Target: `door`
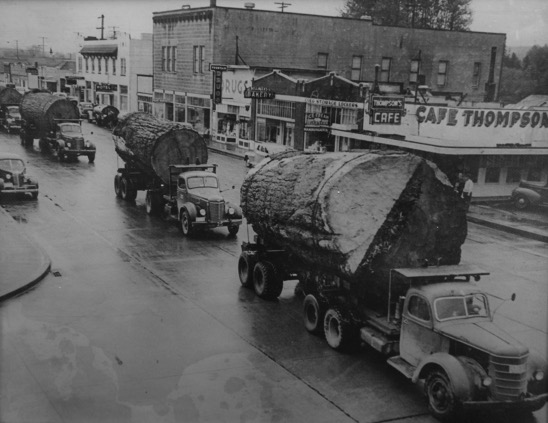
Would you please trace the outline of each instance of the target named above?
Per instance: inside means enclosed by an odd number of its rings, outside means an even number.
[[[405,361],[416,367],[424,357],[440,350],[442,337],[433,331],[432,315],[429,304],[425,298],[416,294],[411,294],[405,305],[402,321],[400,340],[400,355]]]

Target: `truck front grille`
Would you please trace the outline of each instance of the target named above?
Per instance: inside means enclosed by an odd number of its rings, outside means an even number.
[[[24,178],[22,174],[18,173],[14,173],[13,176],[13,183],[14,187],[19,187],[23,185],[24,183]]]
[[[492,356],[490,358],[489,374],[493,377],[494,383],[492,387],[492,392],[497,400],[517,400],[527,392],[527,366],[528,356],[526,355],[521,357],[515,358]]]
[[[222,221],[224,216],[225,206],[224,201],[213,201],[209,203],[209,207],[210,221],[215,222],[220,222]]]

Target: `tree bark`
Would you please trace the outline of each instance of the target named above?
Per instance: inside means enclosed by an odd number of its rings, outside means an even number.
[[[9,87],[0,87],[0,106],[5,105],[18,105],[21,103],[22,95],[16,89]]]
[[[431,264],[456,264],[460,262],[461,246],[465,240],[467,231],[466,214],[462,202],[455,193],[446,176],[432,163],[414,155],[402,153],[345,153],[305,154],[298,152],[276,154],[267,162],[249,172],[241,188],[241,204],[244,214],[256,233],[275,246],[285,249],[307,268],[341,277],[347,280],[368,285],[367,290],[381,288],[386,292],[390,269],[401,267],[420,267],[427,261]]]
[[[57,124],[56,120],[79,120],[79,112],[77,106],[67,99],[50,94],[41,92],[35,93],[29,92],[23,96],[20,107],[21,114],[22,118],[27,124],[32,125],[36,128],[36,137],[42,137],[53,131],[55,133]]]
[[[141,112],[135,112],[126,115],[121,119],[113,130],[116,153],[128,164],[146,172],[155,174],[166,184],[169,180],[169,164],[206,164],[208,159],[207,145],[201,136],[194,130],[183,127],[176,123],[160,120],[149,114]]]

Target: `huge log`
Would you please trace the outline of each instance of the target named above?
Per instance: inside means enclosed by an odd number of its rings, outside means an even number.
[[[165,183],[169,182],[169,164],[206,164],[208,159],[207,145],[198,132],[175,123],[158,119],[148,113],[134,112],[126,115],[120,119],[113,131],[116,152],[126,163],[143,171],[156,175]]]
[[[21,101],[20,108],[22,119],[29,125],[35,126],[35,137],[42,137],[53,131],[56,131],[57,120],[64,120],[79,119],[79,112],[77,106],[69,100],[65,98],[42,92],[29,92],[24,95]]]
[[[248,173],[241,188],[241,205],[245,216],[257,234],[273,245],[287,250],[306,269],[341,277],[359,286],[368,293],[379,293],[381,298],[387,291],[390,269],[402,267],[417,267],[429,264],[456,264],[460,263],[461,247],[467,235],[466,213],[461,200],[457,196],[447,178],[433,163],[412,154],[398,153],[343,153],[307,154],[293,152],[277,154]]]
[[[15,89],[10,87],[0,87],[0,106],[5,105],[17,105],[21,104],[22,94]]]

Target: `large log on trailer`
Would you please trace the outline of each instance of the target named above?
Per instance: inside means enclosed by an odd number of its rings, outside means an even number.
[[[0,106],[5,105],[17,105],[21,104],[22,94],[15,89],[10,87],[0,87]]]
[[[77,106],[72,102],[65,98],[42,92],[29,92],[24,95],[21,101],[20,108],[22,118],[26,124],[34,126],[36,136],[41,137],[56,131],[56,120],[66,120],[79,119],[79,112]]]
[[[298,152],[278,153],[248,173],[241,188],[241,205],[245,216],[254,229],[267,243],[286,250],[306,269],[341,277],[355,285],[365,295],[376,294],[380,298],[386,298],[390,268],[423,266],[427,261],[431,264],[456,264],[460,263],[461,247],[467,235],[466,211],[445,175],[432,163],[415,155],[403,153],[343,153],[309,154]]]
[[[166,184],[169,180],[169,164],[206,164],[208,159],[207,145],[198,132],[175,123],[158,119],[148,113],[134,112],[126,115],[121,119],[113,130],[116,153],[127,163],[143,171],[154,174]]]

